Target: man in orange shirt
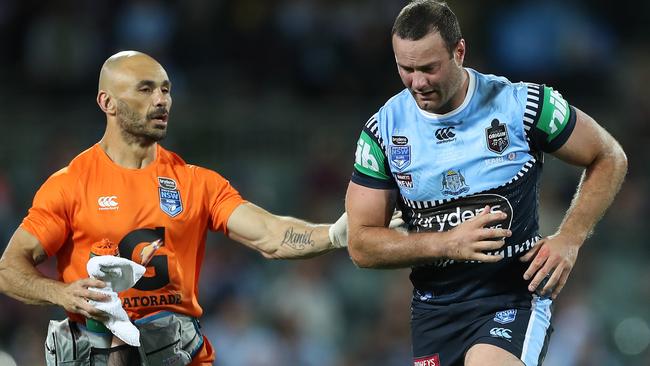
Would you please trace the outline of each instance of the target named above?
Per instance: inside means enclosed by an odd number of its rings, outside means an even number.
[[[147,265],[146,275],[132,287],[119,295],[131,321],[147,321],[153,313],[155,319],[171,314],[181,319],[190,319],[198,336],[192,340],[192,348],[183,350],[192,356],[192,365],[211,364],[215,358],[215,353],[209,342],[201,336],[196,319],[203,313],[197,299],[198,280],[203,260],[207,230],[222,231],[229,237],[258,251],[268,258],[304,258],[318,255],[346,245],[345,226],[316,225],[293,218],[276,216],[243,199],[227,180],[214,171],[185,163],[181,158],[157,144],[166,136],[171,100],[171,83],[164,68],[150,56],[134,51],[116,53],[104,63],[100,75],[97,103],[107,117],[106,133],[99,142],[73,159],[68,166],[52,175],[37,192],[31,209],[11,239],[0,261],[0,291],[25,303],[58,305],[67,310],[72,327],[84,329],[85,319],[106,320],[106,314],[89,304],[88,300],[107,301],[107,296],[88,288],[104,286],[103,282],[88,277],[86,267],[93,242],[111,242],[116,244],[121,257],[140,263],[144,247],[157,240],[164,242]],[[35,267],[50,256],[56,256],[60,280],[47,279]],[[170,364],[187,364],[176,362],[174,354],[165,361]]]

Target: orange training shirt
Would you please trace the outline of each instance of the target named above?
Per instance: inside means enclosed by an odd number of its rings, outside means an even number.
[[[36,193],[33,205],[20,226],[38,238],[48,256],[57,256],[60,279],[67,283],[87,277],[86,264],[90,256],[91,245],[104,239],[119,243],[120,256],[140,263],[142,249],[151,242],[159,238],[164,240],[164,245],[157,251],[147,267],[146,273],[134,287],[119,294],[125,309],[133,320],[164,310],[199,317],[203,312],[197,301],[198,281],[204,254],[207,229],[226,232],[227,221],[234,209],[244,202],[238,192],[219,173],[186,163],[177,155],[157,145],[156,160],[143,169],[127,169],[113,163],[97,143],[73,159],[67,167],[52,175]],[[81,321],[79,314],[69,314],[73,320]]]

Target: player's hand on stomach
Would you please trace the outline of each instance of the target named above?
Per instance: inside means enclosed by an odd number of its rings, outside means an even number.
[[[84,317],[104,321],[106,318],[106,313],[89,304],[87,300],[93,300],[101,302],[111,300],[108,295],[95,291],[90,290],[89,287],[103,288],[106,285],[102,281],[90,278],[86,278],[70,283],[65,286],[59,299],[59,303],[66,311],[83,315]]]
[[[551,294],[551,298],[555,299],[565,285],[569,275],[576,261],[580,245],[577,239],[564,235],[553,235],[540,240],[521,260],[527,262],[533,259],[524,275],[524,279],[528,280],[532,278],[528,288],[532,292],[536,291],[541,295],[547,295]],[[547,278],[545,284],[542,283]],[[539,287],[541,283],[543,287]]]
[[[494,228],[488,227],[508,218],[506,213],[500,211],[490,212],[490,207],[486,206],[484,210],[478,215],[471,219],[464,222],[455,228],[446,233],[448,236],[444,250],[443,257],[456,260],[474,260],[484,262],[496,262],[502,259],[502,256],[485,254],[484,251],[490,251],[500,249],[505,243],[505,238],[512,235],[511,230],[498,227]]]

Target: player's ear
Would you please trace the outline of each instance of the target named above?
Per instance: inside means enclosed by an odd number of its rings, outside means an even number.
[[[454,50],[454,59],[456,63],[458,66],[462,66],[463,64],[466,51],[465,43],[464,39],[461,38],[456,46]]]
[[[99,90],[98,94],[97,95],[97,99],[96,99],[99,106],[102,111],[107,114],[114,115],[116,107],[113,98],[107,92],[103,90]]]

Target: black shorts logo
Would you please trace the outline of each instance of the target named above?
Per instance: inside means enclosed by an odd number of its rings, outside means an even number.
[[[493,119],[491,123],[491,127],[486,128],[486,136],[487,146],[489,150],[495,153],[500,154],[504,152],[509,145],[509,140],[507,128],[505,124],[499,123],[499,119]]]

